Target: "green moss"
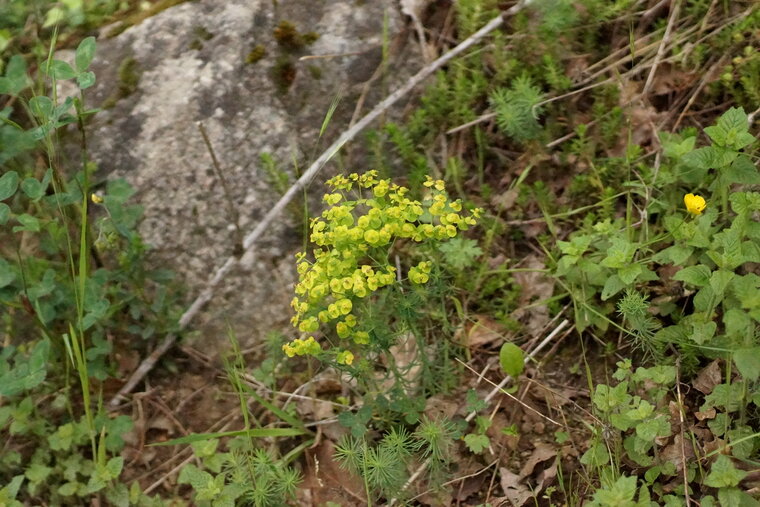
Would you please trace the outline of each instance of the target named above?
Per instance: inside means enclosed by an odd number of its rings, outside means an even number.
[[[315,65],[309,65],[307,68],[312,78],[317,79],[321,79],[322,75],[322,70],[319,66]]]
[[[282,94],[286,93],[292,85],[295,79],[297,73],[297,69],[291,58],[283,55],[278,58],[271,71],[271,77],[278,91]]]
[[[273,31],[273,35],[279,46],[286,50],[291,52],[298,51],[315,42],[319,38],[319,34],[313,32],[303,33],[299,32],[293,24],[283,19]]]
[[[108,109],[114,107],[118,101],[132,94],[137,90],[142,72],[136,59],[132,57],[127,57],[119,64],[117,77],[118,75],[117,90],[111,96],[106,99],[102,105],[103,109]]]
[[[193,30],[194,38],[190,44],[189,43],[189,48],[195,50],[201,50],[203,47],[203,42],[210,40],[215,35],[202,26],[198,25],[199,26],[195,26]]]
[[[249,52],[245,59],[245,64],[251,64],[255,63],[259,61],[265,57],[267,53],[266,49],[262,44],[258,44]]]
[[[207,41],[214,37],[214,34],[210,32],[203,26],[198,25],[194,27],[193,32],[196,38],[203,41]]]

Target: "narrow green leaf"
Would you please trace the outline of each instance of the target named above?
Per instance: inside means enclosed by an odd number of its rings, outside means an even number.
[[[11,211],[9,206],[8,205],[4,203],[0,203],[0,225],[4,225],[9,219],[11,215]]]

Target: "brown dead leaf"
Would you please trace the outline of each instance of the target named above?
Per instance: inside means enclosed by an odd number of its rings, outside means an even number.
[[[333,458],[334,452],[334,444],[328,440],[323,440],[316,448],[306,450],[306,464],[302,486],[298,491],[298,505],[322,505],[328,502],[334,502],[342,505],[361,506],[367,504],[365,489],[361,479],[341,468]]]
[[[663,63],[659,67],[654,79],[652,89],[655,95],[664,95],[686,89],[694,82],[695,78],[693,74],[684,71],[675,66],[668,63]]]
[[[693,448],[690,442],[684,442],[680,434],[676,434],[672,443],[663,448],[660,452],[660,456],[661,458],[674,464],[679,472],[683,471],[684,460],[684,456],[687,463],[691,461],[695,457]]]
[[[495,341],[502,342],[507,335],[507,331],[505,327],[486,315],[475,315],[473,323],[468,323],[465,327],[466,331],[463,344],[471,349],[480,348]]]
[[[708,419],[714,419],[716,415],[716,410],[714,407],[710,407],[710,408],[704,411],[700,411],[694,412],[695,417],[700,421],[702,421]]]
[[[503,467],[499,469],[500,471],[500,482],[506,498],[513,507],[520,507],[534,497],[533,493],[523,484],[520,481],[520,477],[516,474],[512,473],[509,469]]]
[[[454,417],[463,405],[450,395],[446,396],[438,394],[427,399],[424,413],[430,420],[436,420],[441,418],[450,419]]]
[[[491,203],[495,208],[503,210],[507,210],[511,209],[514,205],[516,201],[519,194],[518,190],[514,189],[510,189],[500,194],[494,195],[491,199]]]
[[[722,439],[716,437],[711,441],[707,441],[703,446],[703,453],[708,454],[720,452],[726,448],[726,442]]]
[[[706,395],[711,393],[715,386],[722,382],[722,375],[720,363],[720,360],[716,359],[700,371],[697,376],[692,382],[693,387],[702,393]]]
[[[525,463],[522,468],[518,477],[521,480],[532,474],[535,468],[538,464],[548,460],[556,458],[557,454],[557,451],[554,446],[543,442],[538,442],[535,447],[535,449],[528,460]]]
[[[541,332],[550,319],[548,307],[544,304],[525,309],[525,306],[547,299],[552,296],[554,289],[554,279],[539,271],[522,271],[514,274],[515,281],[522,289],[519,300],[520,307],[512,313],[512,317],[524,322],[526,331],[532,336]],[[545,264],[537,255],[531,255],[523,262],[522,267],[536,270],[545,269]]]
[[[395,366],[402,375],[407,394],[412,394],[416,389],[419,384],[419,376],[422,366],[418,360],[417,362],[418,352],[417,341],[412,333],[407,333],[399,337],[395,345],[390,348],[389,351],[395,362]],[[382,386],[389,390],[398,380],[390,378],[384,380]]]

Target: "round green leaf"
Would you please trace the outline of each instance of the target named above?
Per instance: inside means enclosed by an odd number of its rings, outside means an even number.
[[[28,197],[34,201],[38,200],[43,196],[46,189],[42,186],[44,185],[36,179],[30,177],[22,181],[21,186],[22,190]]]
[[[94,58],[96,45],[95,37],[90,36],[81,41],[81,42],[77,48],[75,56],[75,64],[76,68],[80,73],[86,71]]]
[[[524,370],[524,354],[521,348],[514,344],[509,342],[502,345],[499,356],[502,369],[507,374],[513,377],[517,377]]]
[[[48,119],[51,115],[54,109],[54,105],[52,101],[49,97],[45,96],[37,96],[30,99],[29,104],[30,108],[35,116],[44,120]]]
[[[71,66],[67,63],[63,61],[59,60],[53,60],[50,64],[47,71],[49,75],[55,79],[60,80],[66,80],[71,79],[77,76],[77,74]]]
[[[0,201],[8,198],[14,195],[18,187],[19,179],[18,174],[14,171],[7,171],[0,179]]]
[[[96,79],[94,73],[90,71],[87,71],[82,73],[77,76],[77,83],[80,89],[84,89],[88,88],[94,84]]]

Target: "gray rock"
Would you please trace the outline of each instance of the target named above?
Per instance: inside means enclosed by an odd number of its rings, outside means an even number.
[[[344,97],[321,148],[346,127],[364,83],[380,64],[384,13],[388,12],[390,35],[402,39],[404,23],[391,0],[356,1],[352,0],[203,0],[175,5],[110,39],[100,38],[93,68],[99,81],[88,95],[92,106],[107,107],[90,125],[91,154],[104,178],[123,177],[137,188],[136,200],[146,208],[140,232],[154,248],[150,262],[177,270],[187,289],[188,300],[197,295],[212,272],[233,252],[235,237],[226,198],[196,123],[202,122],[213,145],[240,216],[240,225],[244,232],[253,227],[279,196],[260,165],[260,153],[269,153],[289,172],[295,159],[303,168],[317,154],[318,131],[333,98],[342,91]],[[231,325],[244,347],[255,345],[270,330],[288,330],[294,272],[292,254],[301,247],[301,234],[293,214],[285,215],[268,233],[252,258],[248,255],[217,292],[217,296],[190,328],[198,330],[196,346],[213,355],[226,341],[227,324]],[[314,32],[320,36],[310,45],[290,52],[279,45],[272,33],[282,19],[290,22],[301,32]],[[414,44],[405,44],[387,83],[394,87],[422,65]],[[280,79],[285,61],[295,69],[292,84],[286,89]],[[246,63],[249,53],[261,44],[267,52],[258,62]],[[297,61],[302,54],[345,55]]]

